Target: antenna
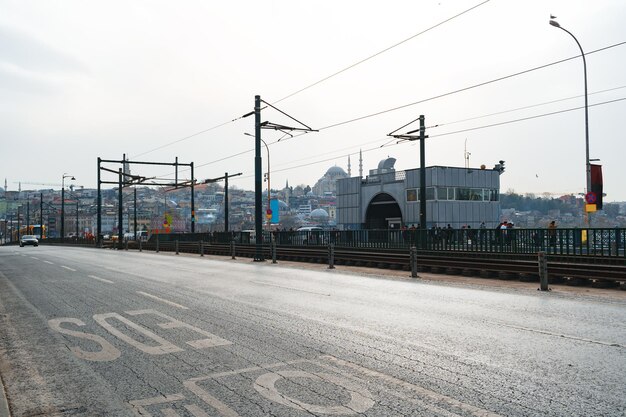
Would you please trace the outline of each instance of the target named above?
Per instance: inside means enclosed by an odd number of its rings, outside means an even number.
[[[465,140],[464,156],[465,162],[465,168],[468,169],[469,169],[470,165],[470,157],[471,153],[467,151],[467,137]]]

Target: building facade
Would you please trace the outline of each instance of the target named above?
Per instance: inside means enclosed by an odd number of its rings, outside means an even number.
[[[392,229],[404,226],[419,226],[420,218],[420,203],[419,199],[420,169],[401,171],[393,169],[395,158],[389,158],[382,161],[376,170],[372,170],[366,178],[356,177],[337,180],[337,227],[345,230],[364,229]],[[426,228],[445,227],[449,224],[454,228],[466,226],[477,228],[484,222],[486,227],[496,227],[500,218],[500,208],[499,195],[501,170],[497,165],[494,169],[434,166],[426,168]]]

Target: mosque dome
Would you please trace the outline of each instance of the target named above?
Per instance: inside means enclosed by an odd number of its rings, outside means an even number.
[[[329,214],[323,209],[319,208],[312,211],[311,212],[310,216],[312,219],[321,220],[325,220],[329,218]]]
[[[347,173],[341,167],[337,166],[331,166],[327,171],[325,175],[328,176],[342,176],[347,177]]]

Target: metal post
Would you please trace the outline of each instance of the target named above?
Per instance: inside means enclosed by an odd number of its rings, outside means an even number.
[[[27,201],[26,216],[27,226],[26,230],[27,234],[30,234],[30,210],[29,201]]]
[[[411,246],[410,251],[410,258],[411,276],[412,278],[416,278],[418,277],[417,272],[417,249],[415,246]]]
[[[254,262],[263,261],[262,246],[263,231],[262,228],[262,173],[261,146],[261,99],[259,95],[256,95],[254,111],[255,115],[255,231],[256,237]]]
[[[271,239],[272,258],[272,263],[275,264],[277,263],[277,258],[276,243],[274,238],[270,237]]]
[[[159,253],[159,237],[157,234],[156,243],[156,253]]]
[[[62,180],[61,201],[61,239],[63,242],[65,237],[64,218],[65,195],[64,188],[64,181],[65,175],[64,175]]]
[[[195,233],[195,201],[194,194],[195,196],[194,187],[195,180],[194,177],[194,163],[192,162],[190,163],[191,171],[191,224],[191,233]]]
[[[40,193],[40,239],[44,239],[43,219],[43,193]]]
[[[547,261],[546,252],[540,251],[538,254],[538,263],[540,282],[540,291],[549,291],[548,282],[548,276]]]
[[[128,251],[129,247],[129,242],[127,239],[125,242],[125,250]]]
[[[134,235],[135,241],[137,238],[137,190],[135,186],[134,188]]]
[[[97,229],[96,242],[96,246],[100,248],[102,247],[102,219],[101,206],[102,202],[101,197],[101,180],[100,176],[101,166],[101,159],[102,158],[98,157],[97,188]]]
[[[419,131],[420,149],[420,222],[420,229],[426,232],[427,228],[426,198],[426,184],[425,139],[426,138],[425,131],[425,118],[423,114],[419,116],[420,127]],[[421,240],[420,245],[425,251],[426,245],[426,234],[425,232],[421,234]]]
[[[79,201],[77,196],[75,196],[76,200],[76,240],[78,240],[79,234]]]
[[[175,241],[175,254],[178,255],[179,253],[179,242],[177,238]]]
[[[204,255],[204,244],[203,240],[200,240],[199,244],[199,248],[200,256],[203,257]]]
[[[225,181],[224,194],[224,231],[227,232],[229,231],[229,205],[228,184],[228,172],[226,172],[224,177]]]
[[[139,239],[139,251],[142,252],[142,239]]]
[[[235,243],[234,239],[231,239],[230,245],[231,255],[231,259],[236,259],[235,254]]]
[[[329,264],[328,269],[335,269],[334,262],[334,244],[332,243],[331,242],[328,246],[328,260]]]
[[[123,233],[123,201],[122,184],[123,172],[122,168],[119,168],[118,173],[119,177],[118,182],[119,189],[118,190],[118,249],[122,249]]]

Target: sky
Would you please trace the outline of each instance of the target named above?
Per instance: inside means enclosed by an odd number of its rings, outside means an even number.
[[[418,141],[399,143],[386,135],[424,114],[427,128],[426,165],[465,166],[468,153],[470,166],[491,168],[500,160],[506,161],[500,190],[555,196],[585,192],[585,139],[583,62],[580,57],[513,76],[518,73],[581,55],[572,36],[548,24],[551,14],[579,40],[586,54],[589,106],[589,156],[603,166],[605,201],[626,201],[626,156],[622,123],[626,110],[626,43],[626,16],[624,0],[550,0],[330,1],[303,2],[290,0],[225,2],[193,0],[180,1],[0,0],[0,181],[7,179],[9,189],[59,188],[64,173],[76,177],[75,184],[94,189],[97,183],[97,158],[120,160],[124,154],[133,161],[194,163],[198,181],[241,172],[230,184],[244,189],[254,189],[254,139],[254,117],[239,118],[253,110],[255,95],[318,132],[288,136],[268,129],[262,132],[268,147],[262,154],[265,172],[269,150],[271,188],[315,183],[332,165],[348,170],[349,154],[353,177],[359,174],[359,149],[363,152],[364,175],[386,157],[396,158],[396,171],[419,167]],[[131,173],[148,177],[174,178],[173,167],[134,165]],[[300,126],[269,106],[262,110],[261,121]],[[419,126],[416,122],[397,132],[402,134]],[[103,180],[116,181],[116,175],[103,173]],[[181,168],[179,178],[190,178],[190,173]],[[118,164],[103,165],[117,171]]]

